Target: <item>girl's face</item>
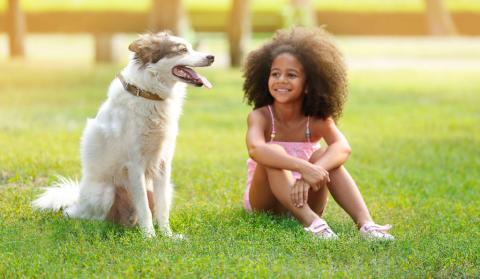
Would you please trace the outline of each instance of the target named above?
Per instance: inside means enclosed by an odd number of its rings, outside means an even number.
[[[296,57],[289,53],[282,53],[274,58],[271,68],[268,83],[269,92],[277,102],[286,103],[302,100],[304,96],[305,79],[306,79],[303,66]]]

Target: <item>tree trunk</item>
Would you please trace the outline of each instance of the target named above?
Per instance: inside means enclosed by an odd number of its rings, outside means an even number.
[[[230,13],[230,18],[228,30],[229,45],[230,55],[230,64],[232,67],[236,67],[240,66],[244,56],[247,43],[250,36],[251,31],[250,10],[250,0],[232,0],[232,3]]]
[[[115,59],[114,55],[113,38],[113,34],[110,34],[107,33],[103,34],[94,34],[95,46],[95,61],[98,62],[109,63],[114,61]]]
[[[20,4],[18,0],[8,0],[7,23],[7,30],[9,41],[9,51],[10,57],[23,57],[25,54],[24,45],[26,29],[25,18],[23,12],[21,11]]]
[[[188,24],[186,15],[182,0],[153,0],[153,6],[151,11],[150,20],[150,31],[156,32],[168,30],[174,34],[180,36],[185,36],[188,30]]]
[[[317,22],[315,8],[312,0],[291,0],[290,2],[292,7],[290,25],[296,25],[309,27],[317,25]]]
[[[443,36],[454,35],[457,33],[456,30],[455,25],[446,6],[444,0],[425,0],[426,8],[426,16],[428,28],[430,35],[439,36]]]

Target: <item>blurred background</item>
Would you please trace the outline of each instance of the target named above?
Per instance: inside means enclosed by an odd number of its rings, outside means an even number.
[[[62,61],[70,64],[111,63],[125,63],[128,58],[127,45],[140,33],[167,29],[178,35],[186,37],[202,50],[214,53],[217,57],[215,67],[240,66],[245,53],[270,37],[275,30],[294,25],[316,26],[321,25],[336,36],[350,67],[401,68],[436,68],[443,67],[480,68],[480,1],[474,0],[247,0],[212,0],[206,1],[184,0],[139,0],[135,1],[119,0],[2,0],[0,4],[0,62],[14,58],[29,61]]]
[[[94,116],[100,103],[105,100],[108,85],[116,74],[126,65],[129,56],[128,45],[141,33],[167,29],[190,40],[197,49],[214,54],[216,58],[212,67],[199,69],[215,86],[209,91],[190,87],[181,125],[183,132],[179,138],[179,150],[206,150],[223,148],[228,156],[212,157],[214,167],[221,159],[233,169],[238,168],[239,184],[243,183],[243,161],[246,157],[244,143],[245,116],[250,108],[243,101],[241,65],[246,53],[269,39],[275,30],[295,25],[323,26],[335,36],[335,40],[344,54],[349,70],[349,99],[342,122],[353,146],[360,146],[369,155],[370,142],[387,141],[385,135],[392,135],[398,145],[399,132],[408,136],[418,128],[418,138],[430,144],[427,139],[439,133],[443,138],[458,137],[467,142],[478,136],[478,131],[470,127],[479,125],[478,86],[476,80],[480,74],[480,0],[204,0],[135,0],[0,0],[0,183],[21,183],[43,185],[57,173],[77,175],[79,170],[78,141],[86,119]],[[228,151],[232,144],[236,145],[235,152]],[[189,168],[196,166],[189,157]],[[175,154],[181,163],[182,152]],[[452,124],[446,125],[447,116]],[[206,153],[198,156],[205,160]],[[387,150],[398,151],[394,146]],[[479,154],[477,149],[469,154]],[[433,160],[429,154],[425,160]]]

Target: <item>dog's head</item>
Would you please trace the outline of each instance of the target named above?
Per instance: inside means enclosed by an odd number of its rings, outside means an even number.
[[[142,36],[130,44],[129,48],[134,54],[133,58],[141,67],[162,75],[171,75],[172,78],[185,83],[200,87],[204,86],[211,89],[211,83],[204,77],[195,72],[191,67],[203,67],[211,65],[214,60],[214,56],[209,54],[204,53],[193,50],[191,44],[182,38],[171,35],[165,32],[160,33],[140,35]]]

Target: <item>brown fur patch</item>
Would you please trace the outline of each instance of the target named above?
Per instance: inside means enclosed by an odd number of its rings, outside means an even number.
[[[138,221],[138,217],[132,201],[132,194],[123,187],[115,187],[115,198],[111,208],[108,214],[106,219],[114,223],[130,227],[137,225]],[[147,195],[150,211],[154,214],[155,203],[154,202],[154,196],[152,191],[147,191]]]
[[[129,45],[129,50],[135,53],[134,59],[139,62],[143,66],[149,63],[156,63],[161,59],[165,57],[169,57],[186,53],[187,49],[183,44],[179,44],[168,39],[169,38],[168,34],[164,33],[160,33],[156,34],[151,34],[143,35],[138,39],[133,42]]]

